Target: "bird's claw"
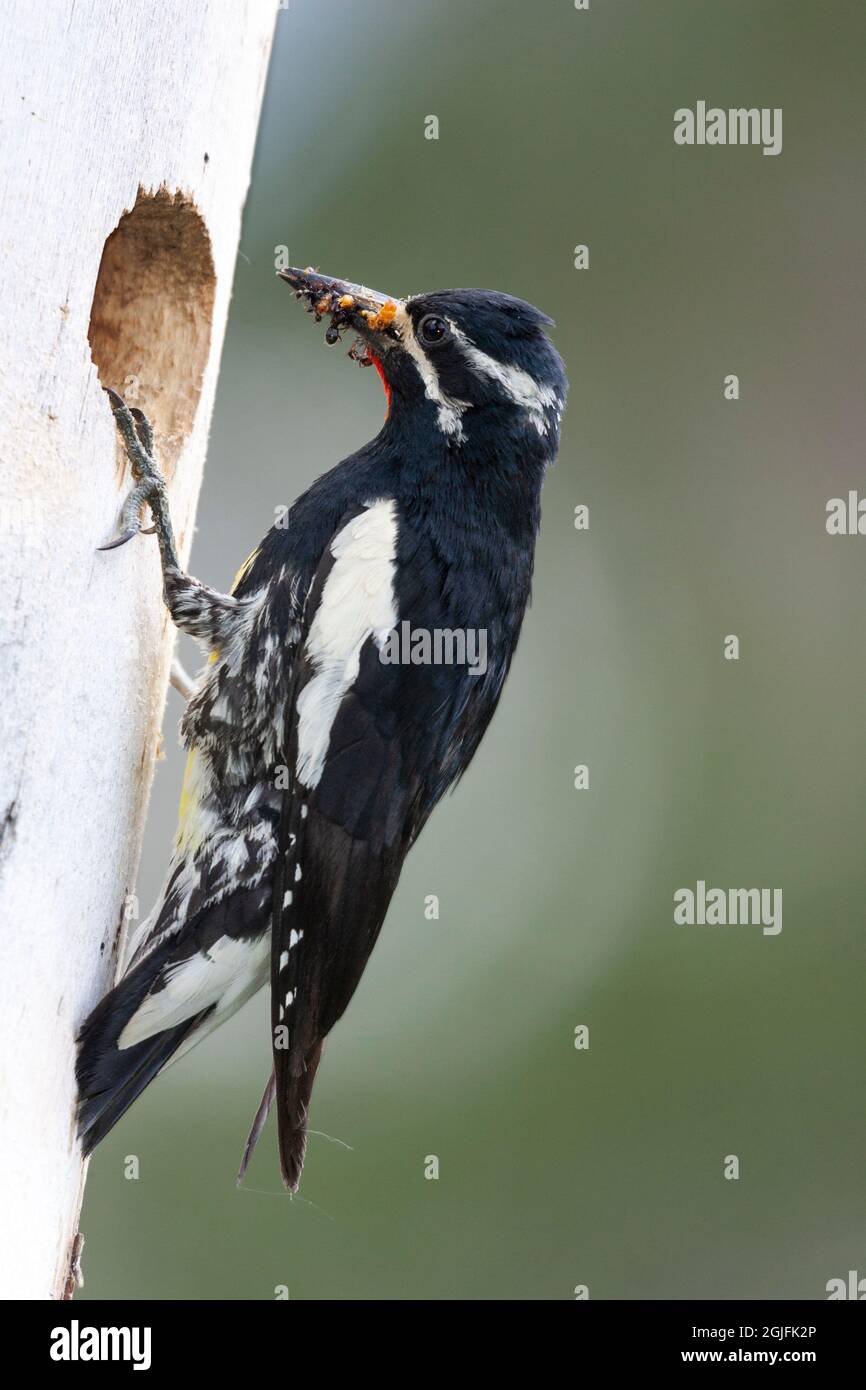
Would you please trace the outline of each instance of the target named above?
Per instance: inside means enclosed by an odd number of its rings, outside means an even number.
[[[97,551],[104,552],[109,551],[119,547],[125,544],[139,533],[139,527],[135,526],[126,530],[114,540],[97,547]]]
[[[138,407],[130,407],[130,413],[133,418],[139,439],[146,452],[152,459],[153,453],[153,430],[145,414]]]
[[[141,524],[141,511],[144,504],[149,504],[155,518],[166,509],[165,484],[153,458],[153,433],[151,425],[142,411],[136,407],[129,407],[120,394],[107,386],[106,390],[118,428],[123,438],[135,483],[124,503],[121,515],[121,530],[118,538],[97,548],[103,551],[113,550],[125,544],[139,534],[152,534],[158,530],[157,523],[144,529]]]
[[[151,533],[157,530],[155,525],[144,531],[141,525],[141,509],[145,503],[151,505],[152,511],[156,509],[164,499],[164,486],[161,477],[142,477],[128,495],[124,503],[121,515],[121,533],[116,539],[98,548],[103,551],[117,548],[126,543],[137,535]]]

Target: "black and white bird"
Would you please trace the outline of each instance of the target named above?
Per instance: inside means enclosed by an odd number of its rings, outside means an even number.
[[[121,979],[84,1022],[78,1040],[79,1125],[84,1150],[90,1153],[157,1073],[224,1021],[270,979],[273,1070],[247,1144],[242,1170],[272,1105],[276,1106],[283,1180],[296,1191],[303,1166],[310,1095],[325,1039],[347,1008],[378,936],[407,853],[437,802],[465,771],[495,711],[515,650],[529,597],[543,476],[557,453],[567,386],[562,364],[545,331],[551,320],[526,302],[494,291],[451,290],[396,300],[310,270],[284,270],[280,274],[318,317],[330,316],[329,342],[347,329],[360,335],[352,355],[376,367],[385,386],[388,413],[378,436],[317,480],[246,561],[229,595],[210,589],[181,570],[147,419],[110,392],[137,484],[125,504],[119,545],[136,534],[145,502],[153,514],[162,559],[165,601],[178,628],[199,640],[209,656],[181,724],[188,757],[174,849],[161,899],[139,930]],[[393,636],[484,633],[484,661],[395,659]],[[445,650],[422,641],[414,653]]]

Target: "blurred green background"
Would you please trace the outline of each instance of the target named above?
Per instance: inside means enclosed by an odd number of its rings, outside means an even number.
[[[866,813],[865,539],[826,535],[825,502],[863,484],[864,101],[862,75],[866,12],[860,0],[593,1],[585,14],[568,1],[294,0],[280,16],[242,244],[191,568],[223,587],[283,504],[379,429],[384,405],[376,375],[354,369],[273,278],[274,245],[288,244],[291,259],[398,294],[465,284],[509,290],[552,312],[572,385],[560,461],[546,482],[534,601],[500,710],[466,779],[436,814],[411,856],[363,984],[328,1044],[311,1111],[312,1135],[300,1197],[282,1196],[270,1125],[241,1192],[233,1175],[269,1064],[265,995],[150,1089],[92,1160],[84,1212],[86,1297],[271,1299],[280,1284],[296,1299],[567,1299],[584,1283],[593,1298],[823,1297],[827,1279],[866,1266],[863,970]],[[784,149],[675,147],[673,110],[697,103],[784,108]],[[702,878],[716,886],[783,888],[784,929],[674,927],[673,892]],[[175,730],[182,706],[171,692],[139,886],[143,912],[157,894],[168,855],[182,764]],[[725,374],[740,375],[741,400],[723,400]],[[725,634],[740,636],[740,661],[722,659]],[[723,1179],[724,1155],[740,1156],[740,1181]],[[575,764],[590,765],[590,790],[573,789]],[[590,506],[590,531],[574,531],[575,505]],[[440,895],[440,921],[425,921],[424,896]],[[590,245],[590,269],[573,269],[575,244]],[[589,1051],[573,1048],[576,1025],[590,1026]],[[439,141],[423,138],[427,114],[440,117]],[[124,1157],[139,1157],[140,1180],[124,1179]],[[424,1180],[429,1154],[440,1158],[440,1180]]]

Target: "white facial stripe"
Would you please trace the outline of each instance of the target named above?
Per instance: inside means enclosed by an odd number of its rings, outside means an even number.
[[[424,385],[425,394],[437,407],[437,418],[440,429],[446,434],[453,437],[459,442],[465,438],[461,420],[463,412],[468,408],[468,404],[448,397],[441,389],[435,367],[416,339],[413,323],[405,305],[405,301],[400,301],[397,306],[394,325],[400,335],[401,345],[413,361]]]
[[[332,729],[341,701],[358,674],[361,648],[371,635],[381,645],[397,622],[394,581],[397,529],[396,507],[392,498],[368,504],[365,512],[348,523],[330,544],[335,563],[328,576],[307,638],[307,652],[316,672],[297,699],[298,733],[297,777],[305,786],[316,787],[322,775]]]
[[[518,367],[502,363],[481,351],[453,321],[448,319],[453,335],[467,361],[479,373],[498,383],[515,404],[528,411],[537,430],[542,434],[546,433],[548,423],[543,410],[558,406],[556,394],[550,387],[539,384],[529,373]]]

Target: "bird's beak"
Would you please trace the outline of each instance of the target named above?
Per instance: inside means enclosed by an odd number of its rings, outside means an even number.
[[[277,272],[278,276],[293,288],[297,299],[306,299],[309,312],[314,314],[317,322],[327,315],[331,321],[325,335],[327,341],[332,344],[338,340],[341,328],[349,328],[376,342],[384,349],[399,337],[393,324],[398,310],[397,301],[388,296],[354,283],[325,276],[312,269],[287,268]]]

